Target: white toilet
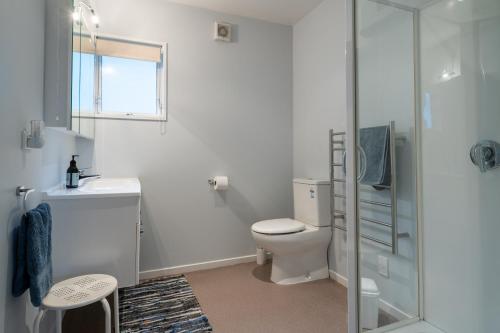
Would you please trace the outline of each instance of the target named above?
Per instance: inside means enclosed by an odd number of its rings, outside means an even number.
[[[252,234],[256,242],[258,256],[263,254],[263,250],[271,252],[273,256],[271,279],[275,283],[285,285],[312,281],[329,277],[327,258],[327,252],[332,234],[330,216],[330,182],[307,179],[294,179],[293,183],[295,219],[281,219],[261,221],[252,225]]]

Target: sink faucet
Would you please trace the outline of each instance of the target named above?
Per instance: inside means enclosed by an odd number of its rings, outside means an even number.
[[[79,179],[94,178],[100,178],[101,176],[97,174],[89,175],[85,175],[85,171],[91,169],[89,168],[84,168],[79,170]]]

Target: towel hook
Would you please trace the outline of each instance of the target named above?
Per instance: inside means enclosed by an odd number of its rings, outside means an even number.
[[[32,193],[36,191],[35,190],[31,188],[27,188],[24,186],[18,186],[16,189],[16,195],[19,197],[24,195],[23,200],[23,213],[26,213],[27,211],[26,204],[28,196]]]

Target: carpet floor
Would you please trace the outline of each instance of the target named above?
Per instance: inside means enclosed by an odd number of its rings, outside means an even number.
[[[161,281],[168,281],[171,277],[156,280],[157,284],[148,293],[147,289],[141,302],[143,309],[138,306],[134,310],[126,303],[132,303],[132,293],[128,295],[120,294],[122,332],[176,332],[169,329],[149,330],[145,326],[143,330],[136,331],[139,322],[143,322],[149,316],[153,318],[158,315],[148,311],[163,311],[171,315],[178,310],[180,317],[195,319],[193,323],[205,325],[207,316],[211,327],[203,326],[199,332],[207,332],[212,328],[215,333],[341,333],[347,333],[347,290],[339,284],[328,279],[290,286],[279,286],[270,281],[271,265],[258,266],[253,263],[250,263],[185,274],[187,279],[175,282],[180,277],[173,277],[173,284],[185,291],[184,296],[175,292],[164,301],[173,300],[168,306],[174,308],[161,310],[163,305],[161,300],[152,301],[158,292],[168,294],[171,287]],[[104,333],[104,317],[101,305],[96,303],[86,307],[68,311],[63,320],[63,332],[80,333]],[[382,327],[397,320],[380,310],[379,321]],[[183,314],[185,308],[192,308],[192,316]],[[185,301],[176,304],[176,299]],[[110,296],[111,309],[113,299]],[[130,289],[141,288],[141,285]],[[165,321],[162,325],[168,327]],[[196,329],[196,324],[191,327]]]
[[[347,296],[346,288],[333,281],[328,279],[290,286],[281,286],[270,282],[270,273],[271,265],[258,266],[253,263],[244,264],[204,271],[189,273],[186,276],[213,328],[216,333],[326,333],[347,333]]]

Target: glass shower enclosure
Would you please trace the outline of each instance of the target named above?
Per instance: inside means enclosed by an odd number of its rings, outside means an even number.
[[[349,332],[385,332],[423,319],[448,333],[485,333],[500,332],[500,289],[496,280],[500,272],[500,212],[500,118],[500,0],[354,0],[347,1],[348,13],[354,21],[348,32],[348,59],[353,58],[347,74],[350,78],[352,118],[347,132],[348,152],[353,152],[347,159],[347,203],[351,197],[354,203],[347,211],[349,250],[349,297],[355,304],[350,304]]]

